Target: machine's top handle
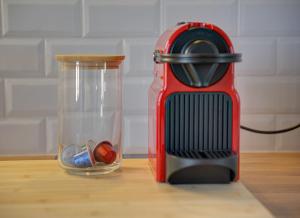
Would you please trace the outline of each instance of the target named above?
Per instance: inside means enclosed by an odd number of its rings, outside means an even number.
[[[241,60],[241,54],[239,53],[228,53],[208,54],[201,53],[197,54],[196,53],[182,54],[165,54],[158,52],[160,51],[155,51],[154,54],[154,61],[157,63],[164,63],[181,64],[185,64],[192,63],[196,64],[217,63],[225,63],[240,62]]]

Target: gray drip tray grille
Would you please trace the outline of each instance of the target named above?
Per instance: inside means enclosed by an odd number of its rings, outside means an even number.
[[[166,153],[183,158],[206,159],[226,158],[231,155],[232,139],[232,102],[230,96],[221,92],[192,92],[181,92],[179,93],[174,93],[167,98],[166,105],[166,124],[165,133]]]
[[[186,158],[204,159],[211,159],[224,158],[228,157],[233,154],[232,153],[231,151],[197,151],[189,150],[191,151],[186,151],[168,152],[168,153],[179,157]]]

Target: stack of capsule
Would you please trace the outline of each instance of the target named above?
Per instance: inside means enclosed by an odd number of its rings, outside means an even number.
[[[116,153],[113,148],[112,144],[108,141],[103,141],[97,144],[92,140],[89,140],[87,143],[81,146],[71,145],[65,147],[63,151],[62,158],[63,162],[66,164],[81,168],[91,167],[95,166],[97,162],[100,162],[106,164],[111,164],[115,161],[116,157]]]

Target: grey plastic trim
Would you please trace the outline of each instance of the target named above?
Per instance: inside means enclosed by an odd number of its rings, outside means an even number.
[[[221,167],[227,169],[230,174],[230,181],[232,181],[236,178],[237,174],[238,162],[238,157],[235,153],[225,158],[207,159],[195,159],[178,157],[170,154],[166,153],[166,178],[168,182],[181,184],[180,183],[182,182],[178,181],[170,181],[172,176],[176,173],[183,170],[186,170],[192,167],[206,167],[206,166],[219,168]],[[197,180],[197,175],[193,175],[193,181],[190,183],[195,183],[195,180]],[[197,174],[201,175],[201,169]],[[199,179],[198,183],[202,183],[201,179]],[[220,183],[223,183],[222,179],[220,179]],[[217,181],[213,183],[218,183],[218,181]],[[216,177],[219,175],[215,175]],[[185,183],[187,183],[186,180]]]

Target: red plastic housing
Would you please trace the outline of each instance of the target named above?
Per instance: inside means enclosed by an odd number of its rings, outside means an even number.
[[[148,158],[157,182],[166,182],[165,139],[165,103],[168,96],[176,92],[223,92],[229,95],[232,100],[232,112],[233,116],[232,125],[232,152],[239,155],[240,116],[240,104],[239,97],[234,85],[234,63],[229,64],[228,70],[221,80],[208,87],[202,88],[197,88],[188,86],[179,81],[174,75],[169,64],[168,63],[160,64],[162,63],[154,65],[154,79],[150,87],[148,95],[149,120],[148,129],[149,133],[148,137]],[[191,28],[206,28],[215,31],[224,38],[229,48],[231,53],[234,53],[233,47],[231,41],[224,31],[214,25],[200,22],[190,22],[169,29],[161,35],[156,44],[155,50],[158,50],[163,53],[169,53],[171,47],[175,39],[182,33]],[[235,181],[239,179],[239,165],[236,178],[235,176]]]

